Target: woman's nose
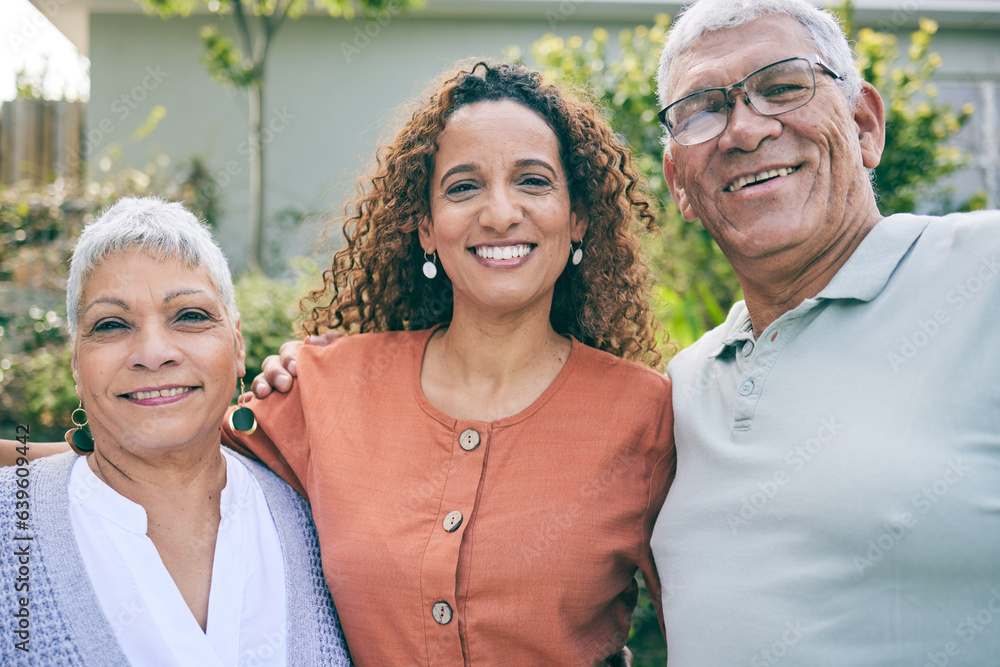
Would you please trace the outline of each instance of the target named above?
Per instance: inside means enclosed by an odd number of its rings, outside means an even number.
[[[165,327],[158,325],[148,325],[142,327],[137,333],[134,346],[128,360],[129,367],[133,369],[143,368],[149,370],[156,370],[165,365],[178,362],[181,354],[170,332]]]

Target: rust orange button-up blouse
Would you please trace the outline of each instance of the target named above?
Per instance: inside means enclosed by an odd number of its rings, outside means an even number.
[[[350,336],[325,347],[302,347],[297,360],[298,378],[291,393],[250,402],[258,422],[257,433],[239,440],[309,499],[319,534],[324,571],[354,660],[361,665],[591,665],[617,653],[626,642],[637,591],[635,569],[643,570],[653,600],[659,605],[660,589],[650,550],[650,534],[674,470],[670,381],[658,373],[573,341],[567,363],[548,389],[524,412],[491,423],[453,419],[431,406],[420,389],[420,367],[430,331]]]

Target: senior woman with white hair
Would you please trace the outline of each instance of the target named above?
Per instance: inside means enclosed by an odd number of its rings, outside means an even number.
[[[67,318],[72,339],[72,369],[81,403],[73,421],[88,421],[93,441],[78,430],[67,438],[90,452],[82,457],[69,452],[32,462],[26,475],[17,468],[0,469],[0,513],[2,617],[15,620],[22,634],[1,644],[2,665],[337,665],[350,663],[337,616],[321,571],[317,537],[306,502],[265,467],[219,447],[221,426],[239,378],[245,374],[245,354],[227,261],[205,228],[181,204],[127,197],[82,232],[72,257],[67,294]]]

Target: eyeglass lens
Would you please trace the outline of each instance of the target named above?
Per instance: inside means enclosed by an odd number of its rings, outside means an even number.
[[[735,88],[742,88],[750,104],[762,115],[773,116],[797,109],[810,101],[815,93],[815,74],[811,63],[801,57],[770,65],[749,75],[745,80],[726,89],[711,89],[698,92],[681,99],[664,110],[666,124],[675,140],[682,145],[690,145],[704,142],[721,134],[727,126],[729,109],[726,98],[732,95]]]

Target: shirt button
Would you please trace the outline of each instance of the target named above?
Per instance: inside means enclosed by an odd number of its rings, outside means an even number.
[[[443,527],[446,532],[451,533],[458,529],[461,525],[463,520],[463,516],[461,512],[457,511],[452,511],[444,518]]]
[[[771,342],[774,342],[778,336],[779,335],[779,331],[777,329],[776,332],[775,330],[770,338]]]
[[[438,624],[443,625],[450,623],[452,616],[452,609],[448,603],[443,601],[441,601],[433,605],[432,610],[432,615],[434,619]]]
[[[747,356],[752,352],[754,345],[752,341],[746,341],[742,349],[742,355]]]
[[[463,450],[467,451],[471,451],[477,448],[481,441],[479,433],[473,429],[468,429],[463,431],[460,437],[459,443]]]
[[[754,385],[753,381],[747,380],[740,385],[739,389],[739,393],[743,396],[747,396],[752,393],[754,389]]]

